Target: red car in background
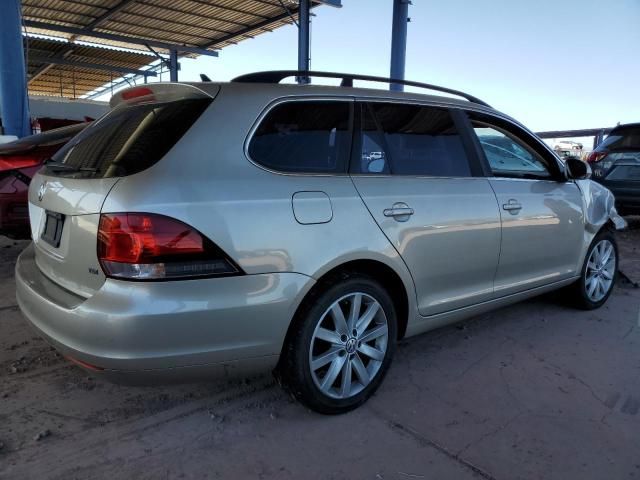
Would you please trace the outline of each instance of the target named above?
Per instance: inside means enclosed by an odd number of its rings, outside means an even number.
[[[40,168],[44,161],[48,159],[71,139],[90,124],[87,122],[50,130],[44,133],[29,136],[10,143],[0,144],[0,235],[4,235],[14,238],[29,238],[30,234],[28,210],[28,188],[32,177]]]

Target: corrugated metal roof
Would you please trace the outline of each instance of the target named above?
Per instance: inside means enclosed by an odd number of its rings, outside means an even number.
[[[139,69],[147,65],[156,58],[152,55],[71,43],[37,38],[25,37],[25,45],[29,83],[29,93],[33,95],[51,95],[76,98],[94,90],[113,80],[121,77],[122,73],[115,70],[119,67],[130,69]],[[86,64],[103,65],[107,68],[115,68],[111,71],[81,66]],[[53,63],[47,58],[70,63],[69,65]]]
[[[217,50],[293,22],[293,18],[297,18],[298,2],[294,0],[22,0],[23,19],[27,22],[38,22],[39,27],[27,26],[27,33],[63,37],[67,42],[84,41],[148,52],[146,48],[138,43],[128,43],[127,37],[180,45],[212,51]],[[30,82],[31,93],[56,93],[52,77],[68,75],[72,68],[62,65],[56,65]],[[114,62],[118,65],[139,67],[149,63],[146,57],[126,56],[125,52],[109,53],[102,51],[102,63]],[[105,79],[105,72],[98,73],[76,67],[74,77],[86,87]],[[83,30],[80,34],[56,31],[52,25]],[[114,35],[126,37],[118,40],[92,37],[92,33]],[[41,66],[29,64],[30,73],[37,72]],[[63,56],[69,47],[68,44],[56,53]],[[63,86],[62,91],[66,97],[70,91]],[[85,52],[94,62],[99,58]],[[73,56],[80,50],[73,44]],[[155,50],[166,53],[161,47]],[[311,1],[314,6],[321,2]],[[81,90],[76,87],[76,95]],[[50,28],[40,24],[49,24]],[[139,63],[143,58],[146,63]],[[107,72],[106,81],[110,78]]]

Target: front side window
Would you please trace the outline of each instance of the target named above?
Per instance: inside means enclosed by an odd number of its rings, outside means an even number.
[[[509,121],[495,116],[482,113],[470,111],[466,112],[492,174],[499,177],[542,179],[560,179],[564,177],[556,158],[541,141],[524,129]]]
[[[277,105],[264,117],[250,141],[248,149],[249,156],[253,161],[273,170],[295,173],[342,173],[346,171],[346,165],[349,154],[351,137],[350,124],[351,101],[292,101]]]
[[[520,141],[502,131],[478,122],[473,122],[473,127],[493,174],[497,176],[508,176],[523,177],[532,176],[536,178],[547,178],[551,176],[542,161]]]
[[[383,173],[397,175],[408,175],[450,177],[467,177],[471,175],[468,159],[459,132],[448,109],[426,106],[376,102],[362,107],[360,173]]]

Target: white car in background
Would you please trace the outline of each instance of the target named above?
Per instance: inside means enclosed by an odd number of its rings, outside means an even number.
[[[555,147],[554,145],[554,150],[559,151],[563,151],[582,150],[583,148],[583,144],[578,142],[570,141],[566,140],[562,140],[562,141],[556,143]]]

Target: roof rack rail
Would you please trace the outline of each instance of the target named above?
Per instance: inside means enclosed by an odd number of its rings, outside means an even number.
[[[467,93],[452,89],[435,85],[407,80],[396,79],[365,75],[315,71],[286,70],[279,70],[275,71],[267,71],[251,73],[239,76],[233,79],[232,82],[247,83],[278,83],[284,79],[292,76],[299,77],[311,77],[334,78],[341,79],[341,87],[353,87],[353,80],[359,80],[411,86],[442,92],[462,97],[474,103],[489,107],[487,103]]]

